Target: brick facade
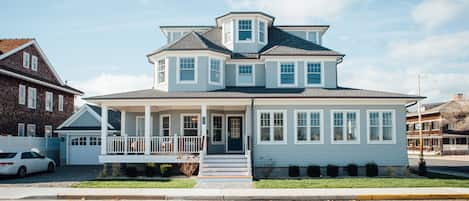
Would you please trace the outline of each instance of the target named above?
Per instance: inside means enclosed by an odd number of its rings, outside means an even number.
[[[422,134],[425,135],[443,135],[443,133],[445,126],[441,121],[441,117],[440,113],[434,113],[432,114],[428,114],[422,115],[422,122],[433,122],[434,121],[440,122],[439,129],[437,130],[432,130],[431,125],[431,123],[430,124],[430,130],[426,131],[427,130],[422,130]],[[414,124],[418,122],[418,116],[410,116],[406,118],[407,124],[413,125]],[[419,135],[419,131],[417,130],[412,130],[407,131],[407,134],[410,135]]]

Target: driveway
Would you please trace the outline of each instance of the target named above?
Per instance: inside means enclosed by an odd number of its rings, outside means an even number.
[[[95,179],[96,177],[102,169],[102,166],[64,166],[62,167],[58,167],[54,173],[38,173],[29,175],[25,178],[5,177],[6,176],[0,177],[0,187],[63,187],[68,187],[72,184],[77,183],[82,181],[91,180]]]

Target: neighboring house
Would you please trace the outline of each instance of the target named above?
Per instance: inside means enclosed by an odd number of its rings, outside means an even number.
[[[281,26],[274,25],[274,17],[261,12],[231,12],[216,18],[216,26],[162,26],[161,30],[168,39],[168,43],[159,49],[147,55],[149,62],[153,64],[155,82],[152,89],[148,89],[86,98],[89,102],[102,106],[101,124],[108,121],[107,111],[111,108],[121,112],[121,136],[109,136],[107,126],[101,126],[102,149],[99,157],[100,163],[171,163],[200,162],[199,178],[218,178],[222,176],[231,178],[250,179],[254,176],[286,176],[288,167],[294,165],[304,167],[314,164],[324,166],[331,164],[342,166],[352,163],[362,166],[372,161],[381,166],[391,166],[404,167],[408,165],[405,130],[406,105],[424,97],[419,96],[342,87],[337,85],[337,66],[343,59],[344,55],[324,47],[322,38],[330,26],[319,25]]]
[[[99,164],[98,157],[100,153],[101,139],[101,108],[93,105],[85,104],[76,112],[54,130],[64,139],[61,144],[61,149],[60,160],[61,164],[72,165],[94,165]],[[119,135],[120,131],[120,112],[116,111],[108,110],[108,122],[107,127],[109,135],[112,136]]]
[[[0,39],[0,97],[0,135],[27,136],[51,136],[54,129],[72,114],[74,106],[74,102],[75,96],[83,94],[82,92],[67,85],[61,79],[39,46],[35,39]]]
[[[468,154],[469,145],[469,100],[464,98],[463,94],[456,94],[452,100],[445,102],[423,104],[421,107],[421,122],[423,142],[424,152],[426,154],[436,154],[440,155],[457,154]],[[407,114],[407,127],[408,149],[410,153],[419,153],[419,133],[418,112],[411,112]]]

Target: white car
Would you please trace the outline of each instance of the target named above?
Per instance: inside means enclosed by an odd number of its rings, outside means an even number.
[[[16,175],[19,177],[24,177],[28,174],[38,172],[42,172],[44,171],[51,172],[55,171],[56,164],[53,160],[35,152],[5,152],[0,154],[0,175]]]

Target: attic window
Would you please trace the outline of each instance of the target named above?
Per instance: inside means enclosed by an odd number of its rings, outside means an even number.
[[[306,39],[311,42],[316,44],[320,44],[318,42],[318,32],[314,32],[316,31],[312,32],[307,32]]]
[[[239,20],[238,23],[238,40],[241,41],[252,41],[252,20]]]

